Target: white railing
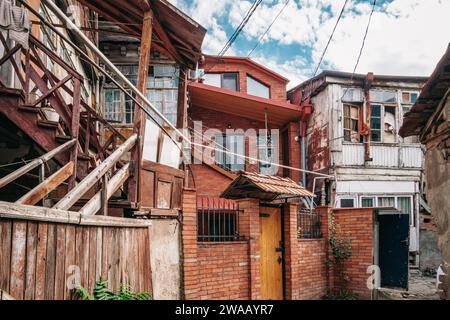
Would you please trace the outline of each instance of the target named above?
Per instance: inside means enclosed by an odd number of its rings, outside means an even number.
[[[367,166],[372,167],[410,168],[422,168],[423,164],[423,152],[419,144],[372,144],[371,147],[371,155],[373,160],[367,163]],[[364,166],[364,145],[359,143],[354,144],[352,143],[345,143],[342,147],[342,152],[341,161],[337,161],[335,165],[352,166]]]

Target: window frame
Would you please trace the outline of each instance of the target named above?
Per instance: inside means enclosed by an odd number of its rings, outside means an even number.
[[[247,94],[250,95],[266,99],[271,99],[271,86],[261,81],[255,77],[250,74],[247,73],[246,76],[247,77],[246,86]],[[263,86],[267,88],[268,92],[268,97],[263,97],[255,94],[249,93],[249,82],[248,80],[249,78]]]
[[[216,143],[214,163],[225,170],[232,172],[237,172],[245,169],[245,161],[242,163],[228,163],[229,155],[225,152],[229,147],[229,138],[233,136],[234,137],[238,137],[236,136],[242,137],[242,145],[243,151],[242,155],[245,156],[246,152],[245,134],[230,134],[222,133],[216,135],[215,138]],[[221,154],[220,158],[223,163],[217,163],[218,153]],[[219,136],[221,136],[222,144],[217,142]],[[232,157],[239,161],[240,157],[233,155]],[[239,150],[230,150],[235,153],[239,153]],[[238,166],[240,167],[233,168],[233,166]],[[222,148],[218,149],[220,145]]]
[[[240,76],[239,72],[235,72],[231,71],[229,72],[208,72],[204,74],[206,75],[211,74],[220,75],[220,88],[227,90],[238,92],[240,92]],[[236,90],[234,90],[227,88],[224,87],[224,75],[228,75],[231,74],[235,74],[236,76]],[[214,86],[216,85],[211,85]]]
[[[353,103],[343,102],[342,107],[342,114],[343,122],[342,120],[343,136],[344,142],[353,143],[362,143],[361,140],[361,133],[360,129],[361,127],[360,120],[361,105],[360,105]],[[350,120],[350,125],[352,125],[353,121],[357,121],[357,132],[359,137],[357,142],[353,141],[352,140],[352,131],[354,131],[350,128],[346,128],[345,122],[346,118]],[[351,116],[351,112],[352,108],[357,108],[357,115],[358,113],[357,119],[352,118]],[[350,107],[350,118],[346,117],[345,110],[346,107]],[[345,136],[346,131],[350,131],[350,141],[346,140],[346,134]]]

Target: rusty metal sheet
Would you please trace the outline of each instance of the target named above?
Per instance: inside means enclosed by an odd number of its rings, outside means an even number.
[[[234,199],[239,198],[251,198],[268,199],[273,200],[277,198],[297,197],[314,197],[313,193],[307,190],[302,186],[293,181],[292,179],[247,172],[241,172],[240,174],[221,195],[221,197]]]

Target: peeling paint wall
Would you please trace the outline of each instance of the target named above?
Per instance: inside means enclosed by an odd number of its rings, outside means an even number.
[[[151,263],[153,290],[153,298],[156,300],[180,300],[180,294],[180,233],[178,221],[172,219],[168,220],[152,220],[151,243]]]

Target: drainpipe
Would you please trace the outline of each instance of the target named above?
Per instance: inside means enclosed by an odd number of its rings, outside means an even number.
[[[371,110],[370,89],[375,75],[371,72],[367,74],[364,84],[365,106],[366,106],[365,121],[364,120],[365,126],[361,133],[367,137],[364,142],[365,162],[368,162],[373,160],[371,156],[371,148],[370,150],[371,142],[371,136],[370,131],[371,123],[370,125]]]

